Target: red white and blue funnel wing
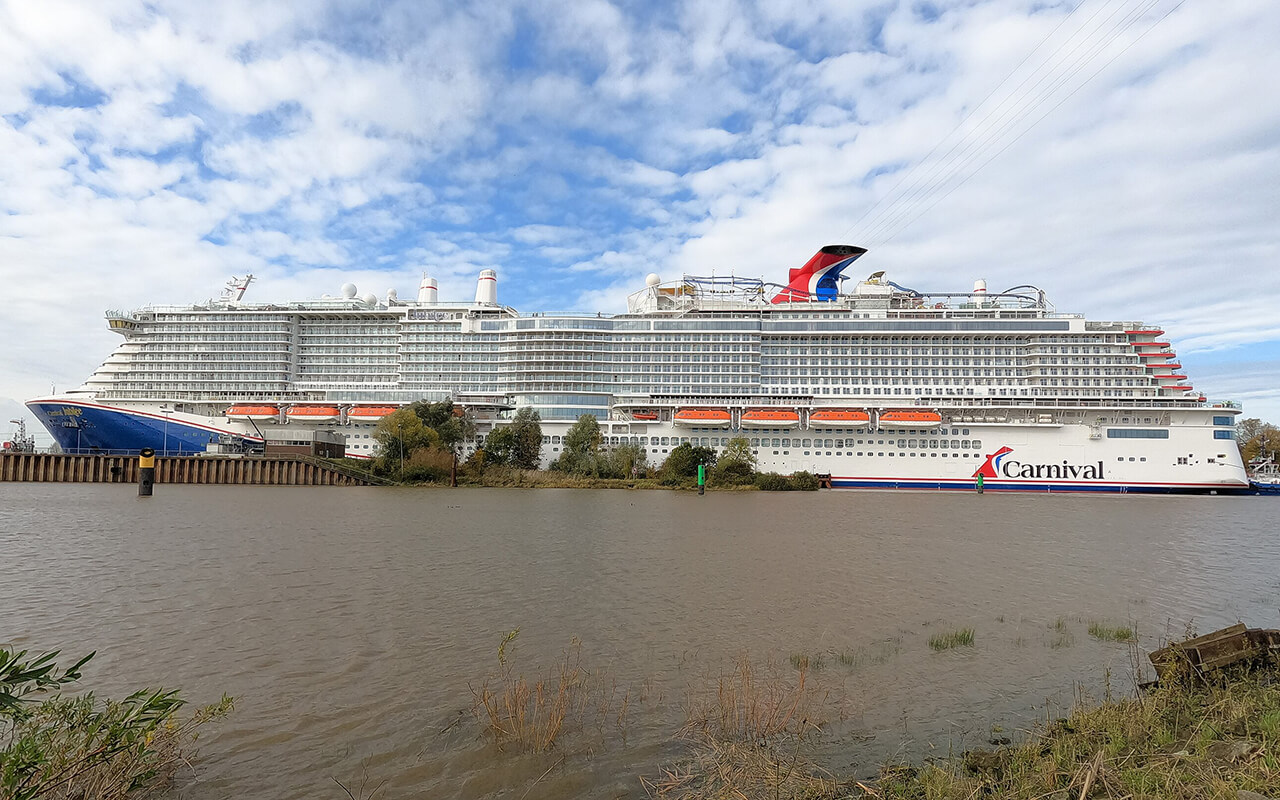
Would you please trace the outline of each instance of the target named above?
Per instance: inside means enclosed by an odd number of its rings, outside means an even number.
[[[838,279],[842,270],[868,251],[864,248],[847,245],[830,245],[822,248],[801,268],[789,270],[789,285],[772,298],[771,303],[825,301],[835,300],[838,294]]]

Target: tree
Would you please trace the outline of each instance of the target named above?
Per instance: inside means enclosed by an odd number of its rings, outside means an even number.
[[[585,414],[566,432],[564,439],[564,447],[560,455],[552,465],[552,469],[572,474],[587,476],[597,476],[600,466],[598,456],[602,436],[597,418],[593,415]]]
[[[539,412],[531,407],[525,407],[518,410],[513,421],[509,427],[514,437],[511,462],[513,466],[523,469],[538,469],[541,464],[542,434]]]
[[[752,481],[756,469],[757,459],[748,439],[744,437],[733,437],[725,446],[715,466],[715,476],[717,481],[733,484],[748,483]]]
[[[715,463],[716,457],[714,449],[703,446],[695,446],[688,443],[683,443],[672,449],[661,468],[664,480],[678,481],[680,479],[696,476],[698,465],[710,466]]]
[[[440,445],[440,437],[434,430],[423,424],[421,418],[410,407],[398,410],[382,418],[375,429],[373,436],[380,446],[379,463],[384,470],[398,471],[415,450]]]
[[[517,438],[517,433],[510,424],[496,428],[486,436],[483,448],[485,455],[484,463],[502,466],[512,465],[515,461]]]
[[[596,471],[601,477],[620,478],[629,478],[636,477],[647,468],[647,456],[645,450],[637,444],[624,444],[612,448],[609,452],[601,454],[598,458],[598,466]]]
[[[1237,424],[1235,434],[1243,461],[1247,464],[1255,459],[1276,458],[1280,455],[1280,428],[1252,417]]]

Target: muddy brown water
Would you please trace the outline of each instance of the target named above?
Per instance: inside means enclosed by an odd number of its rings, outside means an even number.
[[[828,701],[814,751],[827,767],[861,778],[886,759],[934,756],[1011,736],[1085,693],[1130,689],[1130,649],[1090,637],[1088,623],[1136,624],[1146,648],[1192,624],[1202,632],[1236,621],[1280,626],[1280,541],[1274,521],[1280,505],[1265,498],[1032,496],[867,492],[709,494],[574,490],[434,490],[159,486],[149,501],[127,486],[0,484],[0,641],[28,649],[100,653],[86,671],[86,684],[109,695],[145,686],[179,686],[195,702],[235,695],[235,714],[202,737],[197,775],[182,777],[181,797],[345,798],[335,779],[385,798],[637,798],[646,796],[639,779],[679,760],[685,746],[672,738],[694,700],[745,655],[763,675],[794,677],[791,661],[805,655]],[[599,708],[547,755],[495,748],[471,709],[475,690],[497,671],[502,633],[517,628],[510,661],[520,674],[542,674],[580,642],[581,664],[602,680]],[[929,636],[964,627],[975,629],[975,646],[934,653]]]

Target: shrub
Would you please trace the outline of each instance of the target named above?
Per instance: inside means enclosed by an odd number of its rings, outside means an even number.
[[[28,660],[26,652],[0,648],[0,743],[0,796],[13,800],[33,800],[37,798],[118,798],[150,796],[191,756],[186,751],[195,740],[197,727],[229,713],[233,702],[225,695],[221,702],[201,709],[185,721],[179,721],[176,714],[185,704],[177,691],[141,690],[120,701],[98,699],[92,692],[70,698],[52,693],[82,677],[79,671],[93,653],[59,675],[54,662],[56,651]]]
[[[453,466],[453,455],[450,451],[436,447],[428,447],[414,451],[412,455],[407,458],[404,467],[400,470],[399,479],[404,482],[443,482],[450,479]]]
[[[764,491],[790,491],[795,488],[790,478],[781,474],[770,472],[757,474],[754,480],[756,487]]]
[[[792,474],[790,479],[793,488],[802,491],[817,491],[820,487],[820,483],[816,475],[807,471],[799,471]]]

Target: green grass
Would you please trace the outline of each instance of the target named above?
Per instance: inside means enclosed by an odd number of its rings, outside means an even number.
[[[935,651],[941,651],[962,646],[973,647],[975,638],[975,630],[971,628],[963,628],[958,630],[931,636],[929,640],[929,646]]]
[[[1111,626],[1097,621],[1089,623],[1088,632],[1090,636],[1101,641],[1127,642],[1136,641],[1135,631],[1130,627]]]

